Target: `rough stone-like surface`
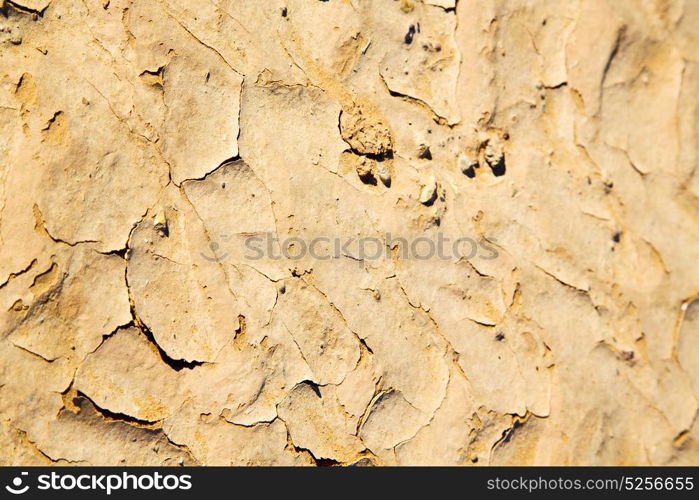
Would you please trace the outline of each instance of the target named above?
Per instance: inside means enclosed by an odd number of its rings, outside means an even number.
[[[221,0],[0,0],[0,465],[324,465],[699,464],[699,29],[699,2],[608,0]],[[461,239],[460,252],[430,253],[430,241]]]

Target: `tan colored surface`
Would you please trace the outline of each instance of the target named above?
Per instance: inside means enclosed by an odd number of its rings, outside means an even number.
[[[0,0],[0,464],[285,464],[699,464],[699,92],[699,1],[535,0],[214,0]],[[352,249],[329,259],[249,259],[245,239],[266,234],[308,242],[317,237],[379,238],[388,257],[364,259]],[[498,255],[406,260],[391,238],[472,238]]]

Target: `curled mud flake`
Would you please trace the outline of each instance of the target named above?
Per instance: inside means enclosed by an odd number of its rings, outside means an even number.
[[[491,169],[495,176],[503,176],[506,170],[504,149],[499,140],[492,138],[487,141],[484,151],[484,157],[485,161]]]
[[[470,178],[475,177],[475,169],[478,165],[477,160],[472,157],[472,156],[465,152],[461,152],[457,158],[457,165],[460,171],[465,175]]]
[[[160,67],[154,71],[148,70],[144,70],[139,76],[141,80],[147,85],[154,86],[163,87],[164,81],[163,83],[164,66]]]
[[[434,178],[435,177],[431,177],[422,188],[420,192],[419,199],[420,203],[426,206],[431,206],[437,198],[437,184]]]
[[[164,209],[160,209],[153,218],[154,227],[160,235],[165,237],[169,237],[169,229],[167,220]]]

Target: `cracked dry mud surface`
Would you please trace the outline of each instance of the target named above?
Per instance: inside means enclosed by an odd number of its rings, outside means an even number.
[[[0,464],[194,465],[467,464],[699,464],[699,38],[699,2],[689,0],[616,1],[478,0],[0,0]],[[328,258],[250,259],[247,241],[270,234],[298,245],[318,237],[375,238],[386,256],[369,259],[350,247]],[[477,251],[445,258],[406,258],[400,241],[440,237],[478,241]]]

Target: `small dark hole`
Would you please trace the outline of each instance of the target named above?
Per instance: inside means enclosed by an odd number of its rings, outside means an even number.
[[[376,186],[377,184],[377,180],[375,176],[371,173],[367,173],[363,175],[359,175],[360,180],[365,184],[370,184],[368,185]]]
[[[405,34],[404,39],[404,43],[407,44],[411,44],[413,40],[413,38],[416,32],[415,27],[415,26],[411,24],[408,29],[408,32]]]
[[[497,164],[491,167],[493,174],[497,177],[502,176],[505,174],[506,170],[504,155]]]
[[[429,206],[427,207],[432,206],[437,199],[438,197],[436,192],[434,192],[429,199],[422,203],[424,204],[422,205]]]
[[[317,467],[334,467],[340,465],[342,465],[337,461],[332,459],[324,458],[316,458],[315,461]]]
[[[303,383],[309,386],[319,398],[322,398],[322,396],[318,385],[312,381],[306,380]]]

